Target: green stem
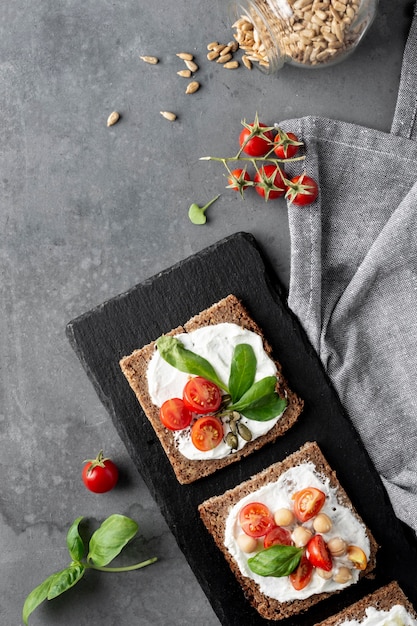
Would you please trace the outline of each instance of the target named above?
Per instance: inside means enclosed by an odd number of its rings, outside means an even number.
[[[121,572],[131,571],[139,569],[151,564],[157,561],[157,557],[153,557],[145,561],[133,565],[121,567],[114,567],[96,566],[88,563],[88,567],[95,570],[105,572],[110,572],[114,573]]]
[[[206,157],[200,157],[199,161],[200,160],[209,160],[214,161],[221,162],[226,165],[226,163],[236,161],[244,161],[253,163],[255,165],[257,161],[275,163],[275,164],[293,162],[305,160],[305,156],[294,157],[286,159],[278,159],[266,157],[259,157],[255,158],[251,157],[241,157],[237,156],[231,157],[223,157],[225,158],[208,156]]]

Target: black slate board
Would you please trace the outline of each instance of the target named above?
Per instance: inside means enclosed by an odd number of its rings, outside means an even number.
[[[287,308],[285,295],[260,247],[252,236],[246,233],[237,233],[198,253],[68,323],[67,335],[101,400],[109,412],[120,436],[166,520],[220,621],[225,626],[248,624],[255,626],[276,623],[265,620],[249,605],[229,568],[199,519],[197,507],[201,501],[234,486],[274,462],[282,459],[309,440],[317,441],[361,515],[381,546],[374,580],[364,580],[314,607],[300,617],[281,621],[282,626],[293,624],[313,625],[381,585],[397,579],[413,603],[417,606],[417,589],[413,583],[417,578],[417,545],[411,532],[395,517],[384,488],[359,438],[345,415],[316,355],[295,318]],[[265,447],[248,458],[191,485],[180,486],[154,433],[119,368],[119,359],[182,323],[231,292],[240,298],[263,330],[283,368],[290,385],[305,401],[305,409],[297,425],[275,443]]]

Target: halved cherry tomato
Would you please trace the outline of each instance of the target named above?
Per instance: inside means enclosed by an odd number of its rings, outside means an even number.
[[[332,558],[326,543],[321,534],[317,534],[311,538],[307,545],[307,555],[308,559],[313,566],[321,569],[328,572],[332,569],[333,565]]]
[[[293,495],[294,505],[294,512],[299,521],[303,523],[309,520],[319,513],[325,502],[326,496],[321,490],[313,487],[308,487],[298,492]]]
[[[361,570],[365,570],[367,566],[367,558],[363,550],[359,546],[350,545],[347,549],[347,556],[353,564],[355,568]]]
[[[186,384],[183,393],[183,400],[185,405],[188,410],[199,414],[213,413],[219,409],[221,402],[221,394],[220,390],[216,384],[199,376],[190,378]]]
[[[221,420],[213,416],[200,417],[195,421],[191,428],[191,436],[192,442],[197,449],[201,451],[208,451],[213,449],[221,443],[223,436],[223,426]]]
[[[251,537],[261,537],[267,534],[275,525],[272,514],[267,506],[259,502],[253,502],[245,505],[241,510],[239,514],[239,521],[244,532]]]
[[[289,575],[289,579],[292,585],[297,591],[302,589],[306,587],[309,583],[311,579],[313,571],[313,566],[304,553],[304,555],[301,558],[300,562],[296,569]]]
[[[291,545],[292,543],[291,535],[290,531],[279,526],[276,526],[269,531],[266,535],[264,539],[264,548],[268,548],[272,546],[277,544],[282,545]]]
[[[185,405],[182,399],[178,398],[173,398],[164,402],[160,408],[160,418],[163,425],[170,430],[181,430],[189,426],[192,419],[192,415]]]

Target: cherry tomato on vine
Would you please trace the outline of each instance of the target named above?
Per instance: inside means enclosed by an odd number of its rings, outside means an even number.
[[[331,571],[332,567],[333,567],[332,558],[326,543],[323,538],[320,534],[315,534],[310,540],[307,545],[307,555],[308,559],[313,566],[321,569],[325,571]]]
[[[192,418],[191,413],[185,405],[183,400],[179,398],[172,398],[164,402],[160,408],[160,419],[163,425],[170,430],[182,430],[190,425]]]
[[[249,124],[242,122],[244,127],[239,136],[239,143],[242,151],[253,157],[261,157],[263,156],[272,149],[275,132],[274,127],[269,127],[259,121],[257,113],[253,122]]]
[[[290,531],[286,529],[279,526],[274,526],[266,535],[264,539],[264,548],[268,548],[272,546],[277,544],[282,545],[291,545],[292,543],[291,535]]]
[[[262,503],[258,502],[252,502],[243,506],[239,514],[239,521],[243,531],[248,535],[252,537],[261,537],[267,534],[275,525],[273,517],[268,507]]]
[[[289,182],[285,197],[289,200],[290,204],[301,206],[309,205],[317,199],[319,192],[318,184],[313,178],[305,174],[293,177]]]
[[[191,428],[191,439],[194,446],[201,451],[208,451],[213,449],[221,443],[223,436],[223,426],[221,420],[213,416],[206,416],[197,419],[193,424]]]
[[[220,408],[222,398],[220,388],[214,383],[200,376],[195,376],[186,383],[183,393],[183,400],[186,408],[190,411],[200,414],[214,413]]]
[[[309,487],[296,492],[293,497],[294,503],[294,513],[299,521],[303,523],[311,519],[321,510],[325,502],[326,496],[321,490],[313,487]]]
[[[228,188],[241,192],[249,186],[247,183],[251,181],[250,174],[246,170],[239,168],[232,170],[228,177]]]
[[[268,164],[261,167],[256,173],[254,177],[255,187],[256,192],[267,201],[271,199],[275,199],[282,196],[286,193],[287,187],[284,182],[285,174],[280,168],[272,164]]]
[[[295,134],[291,132],[285,133],[283,131],[279,131],[274,139],[275,148],[274,146],[274,152],[277,157],[281,159],[286,159],[291,158],[295,156],[301,144]]]
[[[295,590],[301,590],[306,587],[309,583],[311,579],[313,571],[313,566],[307,558],[305,554],[302,555],[300,562],[296,569],[289,575],[289,579],[291,583]]]
[[[86,464],[82,471],[82,479],[86,488],[95,493],[104,493],[109,491],[114,488],[118,480],[118,469],[111,459],[105,458],[101,450],[95,459],[85,461]]]

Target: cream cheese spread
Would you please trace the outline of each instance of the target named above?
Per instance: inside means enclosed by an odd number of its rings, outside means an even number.
[[[314,571],[311,581],[304,589],[296,591],[287,576],[279,578],[275,577],[264,577],[256,574],[251,571],[248,564],[248,558],[254,556],[255,552],[250,554],[245,553],[238,547],[237,538],[242,531],[238,520],[240,511],[245,504],[258,501],[268,506],[272,513],[281,508],[293,509],[292,496],[295,492],[307,487],[316,487],[325,493],[326,501],[320,512],[328,514],[333,524],[331,531],[324,535],[326,542],[335,537],[341,537],[349,544],[359,546],[364,552],[368,560],[370,556],[370,544],[364,524],[357,519],[348,508],[339,504],[336,496],[337,490],[331,487],[328,478],[321,477],[317,472],[313,463],[305,463],[290,469],[280,476],[278,480],[270,483],[243,498],[232,508],[226,521],[225,534],[225,545],[237,563],[242,574],[254,580],[259,586],[262,593],[281,602],[291,601],[297,599],[304,599],[316,594],[335,591],[357,582],[360,570],[352,569],[352,578],[349,582],[342,584],[329,579],[322,578]],[[341,566],[347,566],[352,567],[352,563],[345,557],[334,558],[334,570]],[[303,524],[311,529],[312,521]]]
[[[367,616],[360,620],[348,620],[340,622],[339,626],[417,626],[417,620],[407,612],[404,606],[400,605],[395,605],[388,611],[379,610],[374,607],[368,607],[365,612]]]
[[[194,352],[209,361],[214,368],[219,378],[227,385],[229,378],[233,352],[236,345],[244,343],[252,346],[256,357],[257,366],[255,378],[255,382],[265,377],[277,375],[277,370],[273,360],[268,356],[263,347],[262,338],[257,334],[232,323],[222,323],[203,327],[191,332],[176,335],[185,348]],[[182,372],[168,364],[156,350],[149,363],[147,371],[147,377],[149,392],[153,403],[159,407],[167,400],[173,398],[182,398],[183,390],[190,377],[187,373]],[[185,457],[191,460],[203,460],[224,458],[231,453],[230,446],[223,441],[211,451],[200,451],[192,444],[189,427],[181,431],[173,431],[173,435],[179,450]],[[253,440],[267,433],[277,422],[282,414],[273,419],[265,422],[260,422],[242,417],[241,422],[249,427]],[[247,443],[239,437],[239,450]],[[229,429],[224,419],[224,435],[226,436]]]

